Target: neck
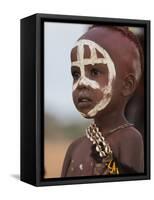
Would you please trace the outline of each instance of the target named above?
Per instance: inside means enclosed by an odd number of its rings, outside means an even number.
[[[99,115],[94,118],[94,121],[96,125],[99,129],[99,130],[103,132],[104,134],[121,125],[128,123],[128,122],[125,117],[124,114],[124,109],[121,109],[111,112],[106,113],[108,114],[103,114],[103,113]]]

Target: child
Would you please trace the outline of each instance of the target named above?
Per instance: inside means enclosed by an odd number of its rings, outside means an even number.
[[[144,172],[144,166],[143,143],[141,134],[126,119],[124,115],[126,105],[128,101],[133,94],[137,86],[141,76],[143,55],[138,41],[134,35],[129,31],[127,27],[107,26],[94,26],[78,40],[74,48],[72,49],[71,56],[72,65],[71,70],[73,78],[73,90],[72,94],[74,103],[77,109],[83,117],[94,120],[94,123],[87,128],[85,136],[83,136],[73,142],[69,147],[65,156],[61,176],[65,177],[84,176],[103,175],[140,173]]]

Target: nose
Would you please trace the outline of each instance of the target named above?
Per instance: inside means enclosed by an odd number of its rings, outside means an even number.
[[[88,83],[85,77],[80,77],[80,79],[78,85],[79,90],[80,89],[87,88],[88,87]]]

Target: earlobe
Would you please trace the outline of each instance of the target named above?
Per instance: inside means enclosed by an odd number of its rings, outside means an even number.
[[[128,74],[130,75],[127,75],[123,81],[122,94],[122,95],[126,97],[126,96],[130,96],[135,91],[137,84],[136,77],[132,74]]]

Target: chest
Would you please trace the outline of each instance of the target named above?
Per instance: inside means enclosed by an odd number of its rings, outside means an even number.
[[[71,158],[69,166],[67,171],[67,175],[68,177],[83,176],[89,176],[96,175],[96,166],[102,170],[102,166],[100,167],[97,161],[93,158],[92,153],[92,143],[87,139],[79,145],[78,146],[74,151]],[[108,141],[111,147],[114,154],[117,158],[118,160],[119,155],[119,151],[118,144],[116,140],[113,140],[116,138],[114,138],[109,139]]]
[[[74,176],[91,176],[93,174],[93,170],[94,168],[95,162],[91,155],[91,148],[92,144],[89,142],[85,142],[81,144],[73,151],[72,158],[71,158],[69,166],[67,172],[67,176],[73,177]]]

